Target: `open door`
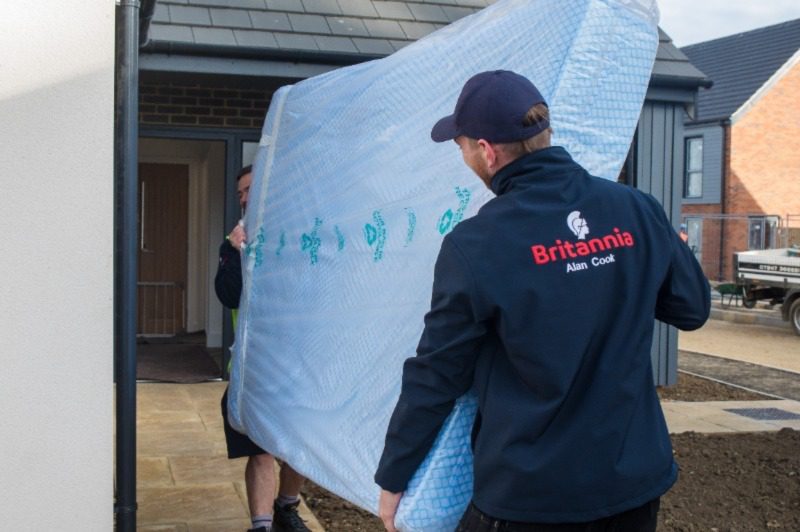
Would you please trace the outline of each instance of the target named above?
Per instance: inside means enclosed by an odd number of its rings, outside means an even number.
[[[186,300],[188,245],[188,164],[139,163],[139,227],[138,280],[138,314],[137,337],[169,337],[184,333],[186,326]]]

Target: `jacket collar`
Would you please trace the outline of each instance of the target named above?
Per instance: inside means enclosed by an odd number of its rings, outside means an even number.
[[[513,161],[498,171],[493,177],[491,183],[491,189],[498,196],[510,191],[517,183],[528,182],[533,179],[538,179],[546,177],[553,177],[558,175],[575,171],[578,166],[564,148],[559,146],[553,146],[524,155]]]

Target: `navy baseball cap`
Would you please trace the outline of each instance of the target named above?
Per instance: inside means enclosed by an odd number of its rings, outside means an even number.
[[[431,132],[431,138],[436,142],[443,142],[463,135],[475,139],[484,139],[490,142],[501,143],[520,141],[533,137],[550,126],[549,121],[542,120],[530,126],[525,126],[523,121],[530,108],[538,104],[548,105],[541,94],[531,81],[516,73],[504,69],[478,73],[466,82],[457,101],[454,113],[439,120],[434,126]]]

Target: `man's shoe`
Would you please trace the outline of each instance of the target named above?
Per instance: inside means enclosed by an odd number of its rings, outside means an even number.
[[[310,530],[303,521],[298,512],[298,508],[300,501],[285,505],[281,507],[276,504],[274,505],[273,522],[272,532],[310,532]]]
[[[248,529],[248,531],[246,532],[268,532],[267,528],[264,526],[262,526],[260,527]]]

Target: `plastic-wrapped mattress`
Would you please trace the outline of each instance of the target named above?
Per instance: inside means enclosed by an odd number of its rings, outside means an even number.
[[[451,113],[463,83],[477,71],[511,69],[532,79],[550,104],[555,144],[562,145],[593,174],[615,180],[626,157],[648,83],[658,42],[655,0],[504,0],[442,29],[384,59],[340,69],[279,90],[274,96],[264,126],[245,223],[248,239],[244,262],[245,278],[229,395],[231,421],[251,438],[321,486],[375,513],[380,489],[372,481],[389,419],[399,393],[403,361],[414,354],[429,305],[434,262],[443,236],[490,198],[490,193],[464,164],[455,143],[434,144],[428,135],[436,119]],[[473,480],[469,436],[476,405],[473,397],[462,398],[406,492],[396,521],[403,531],[452,530],[470,498]]]

